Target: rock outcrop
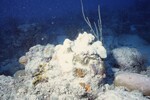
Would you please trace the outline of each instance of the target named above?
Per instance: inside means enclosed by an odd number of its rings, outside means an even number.
[[[140,73],[140,72],[145,70],[146,68],[145,66],[146,60],[142,54],[135,48],[123,47],[115,49],[112,51],[113,56],[117,66],[118,66],[120,70],[129,72],[133,72]]]
[[[115,86],[123,86],[127,88],[127,90],[131,91],[134,90],[138,90],[144,94],[145,95],[146,95],[150,96],[150,78],[144,75],[139,74],[135,73],[122,73],[118,74],[115,78],[115,82],[114,80]]]

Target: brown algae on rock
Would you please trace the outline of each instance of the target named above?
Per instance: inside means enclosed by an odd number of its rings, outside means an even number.
[[[86,71],[80,68],[75,68],[74,71],[74,76],[81,78],[82,78],[86,75]]]
[[[45,63],[42,64],[40,64],[38,68],[38,71],[33,74],[33,85],[37,85],[40,81],[41,82],[48,80],[47,78],[49,78],[44,75],[46,71],[45,69],[46,65]]]

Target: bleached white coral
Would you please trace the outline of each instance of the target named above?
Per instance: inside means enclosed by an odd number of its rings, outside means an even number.
[[[94,42],[95,37],[91,34],[89,34],[85,32],[83,34],[79,34],[78,38],[74,41],[74,45],[75,44],[73,48],[72,46],[72,50],[77,54],[85,53],[85,54],[89,53],[87,54],[96,54],[100,55],[101,58],[106,58],[107,57],[107,53],[105,48],[102,46],[102,42],[100,41],[98,41]]]
[[[95,38],[92,34],[89,34],[85,32],[83,34],[79,34],[79,35],[75,41],[74,42],[74,47],[72,47],[72,50],[77,54],[84,53],[82,52],[87,53],[87,49],[89,49],[89,45],[93,42]]]
[[[101,60],[101,58],[106,58],[107,56],[107,54],[105,48],[103,47],[101,42],[99,41],[94,42],[94,36],[91,34],[89,34],[85,32],[83,34],[79,34],[79,35],[75,41],[70,41],[72,40],[66,39],[63,44],[64,45],[60,45],[56,46],[56,52],[54,53],[54,57],[52,58],[57,58],[58,63],[62,69],[62,70],[67,72],[70,71],[76,66],[83,68],[84,65],[82,64],[86,63],[84,64],[89,63],[85,66],[88,66],[94,62],[95,64],[98,63],[98,59],[100,62]],[[78,65],[74,65],[75,63]],[[81,62],[79,63],[76,62]],[[96,60],[97,62],[95,62]]]
[[[28,60],[26,65],[25,66],[25,72],[31,74],[30,81],[28,81],[32,83],[31,87],[35,87],[37,89],[31,91],[40,91],[39,95],[43,93],[43,92],[44,91],[50,91],[49,95],[50,93],[49,99],[53,99],[72,98],[75,100],[82,99],[87,94],[94,96],[98,93],[98,89],[100,88],[100,85],[105,76],[104,67],[102,58],[105,58],[107,54],[105,49],[100,41],[94,41],[95,37],[91,34],[84,32],[83,34],[79,34],[79,35],[76,40],[72,41],[68,39],[66,39],[62,45],[58,45],[54,47],[54,46],[49,44],[45,46],[38,45],[31,48],[27,54],[25,55]],[[46,87],[45,89],[41,87]],[[31,96],[32,92],[31,94],[27,94]],[[88,96],[83,99],[88,98]],[[106,54],[101,54],[101,53],[105,53]],[[47,92],[45,92],[47,96]]]
[[[51,57],[54,52],[54,45],[47,44],[44,49],[43,51],[43,55],[46,59],[47,58]]]
[[[100,41],[94,42],[94,36],[85,32],[83,34],[79,34],[79,35],[75,41],[70,41],[72,40],[66,39],[63,44],[64,45],[58,45],[55,47],[55,51],[52,58],[51,63],[55,64],[52,66],[58,66],[61,72],[61,78],[66,79],[70,82],[68,91],[72,92],[75,95],[81,96],[88,92],[92,93],[93,89],[95,91],[99,88],[99,84],[103,79],[105,75],[104,70],[103,62],[101,58],[106,58],[106,50],[105,49]],[[101,53],[105,53],[105,54],[101,54]],[[63,84],[63,79],[62,82]]]

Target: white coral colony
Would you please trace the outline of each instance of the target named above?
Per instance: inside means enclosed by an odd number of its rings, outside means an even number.
[[[66,39],[62,45],[53,46],[49,44],[45,46],[36,45],[38,46],[36,46],[31,48],[30,50],[25,56],[28,60],[27,64],[25,66],[25,70],[26,72],[31,74],[31,80],[30,80],[33,86],[36,86],[41,87],[43,84],[51,90],[53,90],[52,95],[49,97],[52,99],[56,97],[60,99],[61,98],[66,98],[70,97],[75,98],[83,98],[81,97],[87,94],[87,93],[93,96],[97,94],[101,82],[105,76],[104,69],[105,69],[103,63],[102,59],[106,58],[107,56],[105,48],[103,47],[101,42],[99,41],[94,41],[95,37],[91,34],[85,32],[82,34],[80,33],[76,40],[72,41],[68,39]]]
[[[103,62],[101,58],[106,58],[107,56],[105,48],[103,47],[101,42],[99,41],[94,42],[95,37],[91,34],[84,32],[83,34],[79,34],[79,35],[75,41],[70,41],[72,40],[66,39],[63,44],[64,45],[58,45],[54,48],[57,50],[53,55],[52,62],[55,62],[56,65],[54,66],[59,66],[60,70],[61,70],[60,72],[62,73],[61,78],[66,79],[70,82],[70,86],[68,91],[73,92],[74,96],[75,95],[81,96],[88,92],[93,93],[99,88],[99,82],[101,82],[105,75],[104,73],[104,69]]]

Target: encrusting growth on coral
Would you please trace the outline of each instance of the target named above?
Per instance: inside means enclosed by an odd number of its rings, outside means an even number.
[[[43,74],[47,71],[45,70],[46,64],[40,64],[37,70],[39,70],[33,74],[33,79],[34,77],[33,84],[33,85],[37,85],[40,81],[41,82],[49,80],[47,78],[49,77],[47,77]]]
[[[82,83],[78,83],[87,91],[85,92],[90,92],[91,90],[91,86],[88,84]]]
[[[83,78],[86,74],[85,70],[84,70],[80,68],[75,68],[74,71],[74,75],[80,78]]]

